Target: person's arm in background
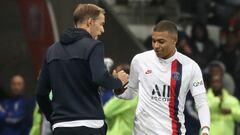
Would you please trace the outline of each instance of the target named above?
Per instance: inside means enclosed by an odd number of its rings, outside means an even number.
[[[203,80],[202,75],[201,69],[199,67],[195,62],[192,69],[192,76],[190,79],[189,87],[192,95],[194,99],[198,113],[199,118],[201,126],[201,135],[209,135],[210,125],[210,112],[207,100],[206,91]]]
[[[130,67],[129,82],[124,88],[120,89],[115,89],[114,92],[117,97],[123,99],[133,99],[138,93],[138,87],[139,79],[138,81],[139,71],[138,72],[139,68],[137,57],[137,56],[135,56],[132,61]]]
[[[94,82],[99,85],[107,89],[114,89],[121,88],[123,84],[124,84],[128,81],[127,80],[126,78],[124,79],[120,78],[120,79],[114,77],[108,72],[106,67],[104,63],[104,47],[103,43],[98,43],[93,49],[89,57],[89,62],[92,75],[93,82]],[[123,75],[123,77],[125,77],[128,75]]]
[[[49,98],[49,94],[51,90],[50,83],[49,72],[47,62],[45,58],[41,69],[41,70],[37,86],[37,93],[36,91],[37,100],[39,107],[45,116],[46,116],[47,120],[51,122],[51,118],[52,110],[51,102]]]

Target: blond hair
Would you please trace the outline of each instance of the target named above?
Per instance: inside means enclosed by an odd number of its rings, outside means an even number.
[[[73,13],[74,24],[77,25],[77,23],[81,23],[83,22],[89,18],[95,19],[101,14],[105,14],[105,10],[102,8],[96,5],[92,4],[78,4],[75,9]]]

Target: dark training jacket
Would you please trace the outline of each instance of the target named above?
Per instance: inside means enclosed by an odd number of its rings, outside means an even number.
[[[115,78],[109,74],[104,64],[104,44],[100,41],[94,40],[88,32],[83,29],[77,28],[69,28],[60,36],[60,42],[56,42],[48,48],[46,56],[43,63],[37,87],[37,100],[40,108],[43,112],[47,118],[52,124],[60,122],[78,120],[86,120],[90,119],[95,120],[100,120],[104,119],[104,115],[102,107],[101,102],[99,91],[99,86],[109,89],[113,89],[120,88],[122,85],[120,80]],[[49,94],[52,89],[53,97],[52,101],[49,100]]]

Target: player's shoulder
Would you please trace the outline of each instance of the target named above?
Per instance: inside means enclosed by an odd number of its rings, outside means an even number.
[[[142,60],[150,57],[150,59],[153,55],[154,57],[154,51],[152,50],[148,50],[150,51],[146,51],[135,55],[133,59],[141,59]]]
[[[177,52],[178,57],[177,55],[177,57],[179,61],[182,65],[190,65],[196,67],[194,66],[198,66],[198,65],[194,60],[187,56],[179,52]]]

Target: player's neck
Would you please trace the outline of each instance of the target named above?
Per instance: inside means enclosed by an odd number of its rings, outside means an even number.
[[[170,54],[165,57],[161,59],[168,59],[172,57],[176,52],[176,49],[175,49],[169,53]]]

